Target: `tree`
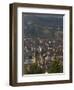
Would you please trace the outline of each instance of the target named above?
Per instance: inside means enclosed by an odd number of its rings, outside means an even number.
[[[59,59],[60,58],[55,58],[54,61],[51,62],[51,66],[49,67],[48,68],[48,73],[62,73],[63,71],[63,66]]]

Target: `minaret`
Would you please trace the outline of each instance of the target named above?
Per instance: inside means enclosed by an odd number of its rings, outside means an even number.
[[[32,62],[35,63],[36,62],[35,53],[35,51],[32,57]]]

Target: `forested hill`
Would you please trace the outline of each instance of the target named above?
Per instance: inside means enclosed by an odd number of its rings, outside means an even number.
[[[52,14],[47,15],[37,14],[39,15],[35,14],[25,14],[24,12],[23,17],[23,21],[24,25],[23,23],[24,36],[27,37],[38,38],[36,37],[44,38],[55,39],[60,38],[58,39],[62,38],[63,32],[63,15],[52,15],[54,14],[50,15]]]

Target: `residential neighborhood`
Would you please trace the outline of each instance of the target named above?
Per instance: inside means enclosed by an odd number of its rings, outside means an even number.
[[[23,15],[24,19],[25,19],[24,22],[24,36],[23,40],[24,44],[24,51],[23,49],[24,57],[24,74],[33,74],[50,73],[62,73],[63,71],[63,26],[62,19],[63,21],[63,16],[57,15],[44,15],[46,16],[42,15],[43,16],[39,15]]]

